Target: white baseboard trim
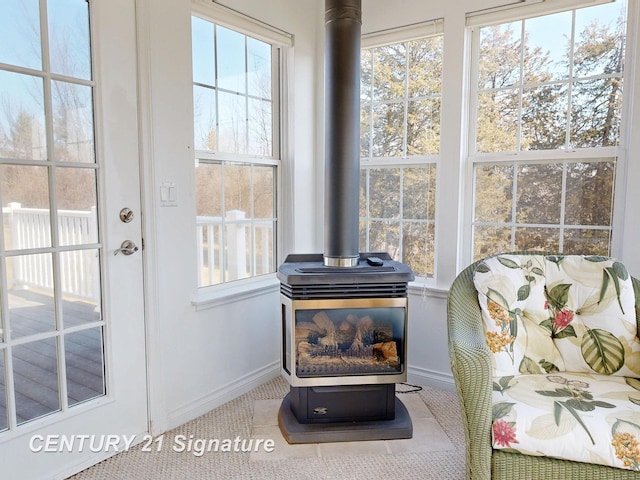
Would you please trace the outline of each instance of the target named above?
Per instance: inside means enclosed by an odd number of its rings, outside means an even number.
[[[435,371],[419,367],[408,366],[407,381],[408,383],[421,385],[452,392],[456,392],[454,380],[452,374]]]
[[[168,413],[166,421],[166,430],[170,430],[186,423],[255,388],[277,377],[280,373],[280,361],[278,360],[220,387],[206,395],[185,404],[172,412]]]

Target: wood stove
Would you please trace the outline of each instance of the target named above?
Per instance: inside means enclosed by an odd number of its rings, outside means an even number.
[[[280,409],[279,422],[284,435],[290,443],[376,439],[411,438],[412,426],[405,408],[395,395],[395,382],[406,382],[407,334],[407,283],[415,278],[408,266],[392,260],[387,253],[363,254],[355,267],[328,267],[324,265],[322,255],[290,255],[277,271],[281,284],[282,324],[282,374],[289,381],[291,388]]]
[[[407,284],[414,278],[409,266],[393,261],[387,253],[359,253],[360,62],[361,0],[325,0],[325,250],[323,254],[289,255],[277,272],[281,283],[282,317],[282,373],[292,387],[282,403],[278,417],[281,430],[288,443],[305,443],[407,438],[412,437],[412,423],[405,407],[395,395],[395,383],[406,381],[407,341]]]

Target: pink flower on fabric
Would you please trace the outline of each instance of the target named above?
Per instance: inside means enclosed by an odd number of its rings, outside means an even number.
[[[512,443],[519,443],[516,438],[516,434],[515,429],[512,424],[504,420],[501,419],[494,422],[492,426],[494,440],[496,444],[501,446],[510,447]]]
[[[565,309],[555,313],[554,324],[557,330],[562,330],[570,324],[574,317],[574,313],[570,310]]]

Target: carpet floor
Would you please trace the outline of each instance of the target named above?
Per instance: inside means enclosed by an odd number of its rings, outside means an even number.
[[[397,385],[398,396],[408,408],[414,427],[414,438],[410,440],[397,440],[295,445],[288,445],[280,435],[277,426],[277,408],[279,402],[288,392],[288,384],[281,377],[268,382],[192,421],[164,434],[165,445],[161,448],[154,442],[148,452],[140,445],[110,458],[69,478],[73,480],[165,480],[270,479],[308,480],[413,479],[456,480],[464,478],[464,440],[457,398],[454,393],[424,387],[418,392],[404,385]]]

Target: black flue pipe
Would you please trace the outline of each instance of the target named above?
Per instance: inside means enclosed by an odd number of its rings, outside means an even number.
[[[325,0],[325,7],[325,180],[324,265],[335,267],[352,267],[357,265],[359,258],[359,190],[360,168],[360,60],[361,38],[361,0]]]

